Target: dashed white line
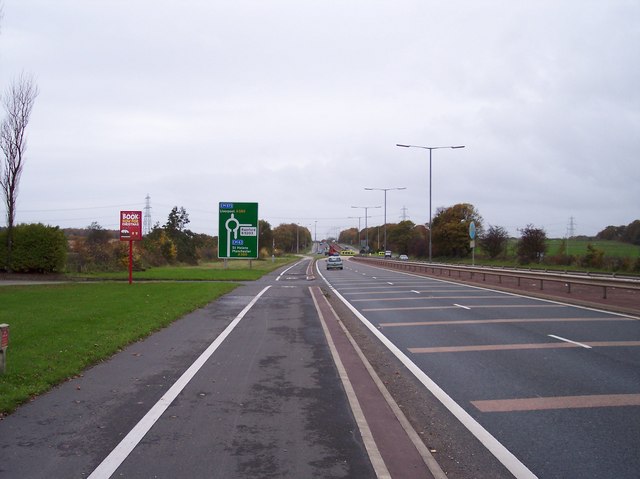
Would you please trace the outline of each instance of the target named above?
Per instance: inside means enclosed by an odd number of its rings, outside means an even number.
[[[454,306],[464,309],[469,310],[472,308],[469,307],[454,303]]]
[[[576,345],[584,348],[591,349],[592,349],[592,346],[578,342],[574,341],[558,336],[549,334],[548,337],[554,338],[559,340],[562,341]]]

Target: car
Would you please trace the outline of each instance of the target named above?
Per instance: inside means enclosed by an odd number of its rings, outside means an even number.
[[[326,268],[327,270],[334,269],[338,269],[342,270],[343,268],[343,263],[342,259],[338,256],[332,256],[327,259],[327,263]]]
[[[399,257],[400,260],[407,260],[409,259],[407,255],[403,254],[402,253]]]
[[[386,250],[388,251],[385,251],[384,256],[386,258],[391,258],[392,256],[392,252],[390,250]]]

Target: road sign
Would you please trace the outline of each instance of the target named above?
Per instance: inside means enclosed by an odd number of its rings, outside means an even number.
[[[475,239],[476,233],[476,227],[475,222],[472,221],[469,226],[469,235],[472,240]]]
[[[257,259],[259,255],[258,252],[258,203],[249,203],[219,202],[219,234],[218,257],[226,259],[238,258],[245,259]]]
[[[120,211],[120,241],[137,241],[142,240],[142,211]]]

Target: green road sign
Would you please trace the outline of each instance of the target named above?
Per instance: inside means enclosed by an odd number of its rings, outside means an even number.
[[[258,259],[258,203],[245,203],[219,202],[219,230],[218,257],[228,259],[232,258],[253,259]]]

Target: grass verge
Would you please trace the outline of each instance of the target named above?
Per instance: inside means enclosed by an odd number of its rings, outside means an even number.
[[[256,280],[268,273],[284,265],[300,259],[294,256],[277,257],[275,261],[267,260],[230,260],[226,269],[224,262],[220,261],[204,263],[196,266],[172,266],[156,267],[143,271],[133,271],[133,280],[205,281],[249,281]],[[78,278],[109,280],[128,280],[128,271],[120,271],[118,272],[111,272],[71,275]]]
[[[131,285],[118,283],[69,284],[39,286],[7,286],[0,288],[0,323],[10,323],[10,341],[7,353],[7,372],[0,376],[0,415],[11,412],[21,403],[63,381],[78,374],[85,368],[110,356],[126,345],[142,338],[164,327],[187,313],[205,305],[236,287],[233,283],[204,283],[135,283]]]

